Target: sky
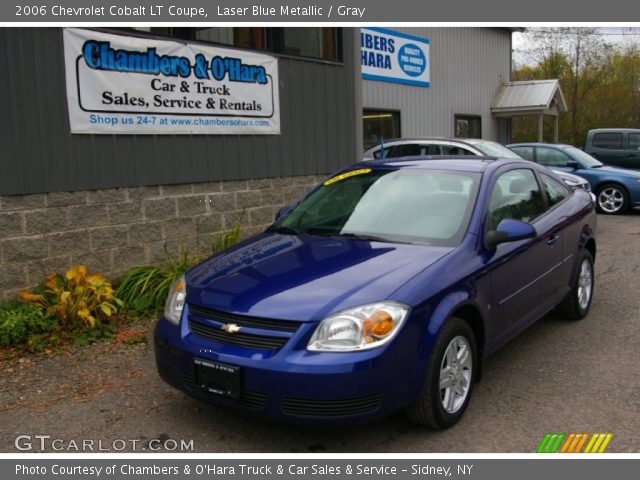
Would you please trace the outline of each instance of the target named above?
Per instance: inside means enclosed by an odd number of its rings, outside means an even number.
[[[602,35],[607,42],[618,45],[622,47],[631,43],[640,43],[640,27],[597,27],[598,33]],[[527,56],[522,52],[531,47],[529,38],[531,37],[526,32],[513,32],[513,39],[514,61],[518,64],[522,64],[527,62]]]

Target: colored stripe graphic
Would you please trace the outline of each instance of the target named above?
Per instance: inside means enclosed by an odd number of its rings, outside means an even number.
[[[555,432],[550,432],[545,434],[542,440],[536,449],[536,453],[604,453],[613,436],[613,433],[596,433],[592,434],[586,433],[570,433],[570,434]]]
[[[567,435],[564,433],[546,433],[542,441],[539,445],[536,451],[538,453],[556,453],[562,442]]]
[[[598,433],[593,435],[592,439],[589,442],[584,452],[585,453],[603,453],[606,447],[611,440],[612,434],[610,433]]]
[[[576,434],[572,433],[568,435],[568,436],[561,448],[560,453],[568,453],[568,449],[570,448],[571,444],[575,442]]]

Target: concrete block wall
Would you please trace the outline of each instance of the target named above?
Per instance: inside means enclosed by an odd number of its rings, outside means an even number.
[[[158,264],[166,260],[166,251],[175,255],[181,245],[190,253],[207,254],[219,234],[232,228],[244,209],[242,221],[242,238],[257,233],[271,224],[278,209],[298,199],[321,178],[314,176],[295,177],[128,188],[91,191],[62,192],[13,196],[0,196],[0,299],[13,298],[19,291],[35,286],[50,272],[63,272],[76,264],[86,264],[90,272],[101,273],[115,281],[129,268],[140,265]]]

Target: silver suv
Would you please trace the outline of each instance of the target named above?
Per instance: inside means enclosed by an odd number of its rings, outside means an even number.
[[[394,139],[385,142],[364,152],[363,160],[368,160],[414,156],[476,156],[521,159],[523,158],[506,147],[496,142],[480,139],[412,138],[414,139]],[[570,187],[583,189],[587,191],[591,190],[589,182],[579,176],[558,170],[550,169]]]

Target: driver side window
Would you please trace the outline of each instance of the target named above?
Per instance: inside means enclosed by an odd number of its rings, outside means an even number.
[[[571,159],[563,152],[559,150],[554,149],[545,147],[537,147],[536,157],[539,164],[546,166],[553,167],[566,167],[568,163]]]
[[[529,223],[542,214],[545,210],[543,196],[533,171],[526,169],[515,169],[504,173],[499,176],[493,188],[489,208],[489,213],[487,219],[487,230],[495,230],[500,222],[504,219],[512,219],[524,221]]]

